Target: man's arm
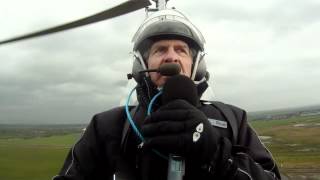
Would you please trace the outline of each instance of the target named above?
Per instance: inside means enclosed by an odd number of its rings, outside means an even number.
[[[253,179],[259,178],[260,173],[265,175],[267,177],[272,177],[268,179],[281,179],[279,171],[277,166],[271,154],[267,148],[263,145],[254,129],[248,124],[246,114],[247,113],[243,112],[242,121],[239,132],[239,145],[249,148],[247,152],[236,152],[236,156],[238,160],[240,170],[242,170],[251,174]],[[256,168],[250,168],[252,163],[256,164]]]
[[[122,109],[118,108],[95,115],[86,129],[84,133],[81,138],[77,141],[70,151],[67,157],[61,170],[57,176],[53,177],[53,180],[84,180],[88,179],[92,180],[97,179],[111,179],[115,169],[116,158],[118,157],[119,149],[120,145],[119,144],[121,136],[117,136],[122,128],[122,120],[120,116],[122,112]]]
[[[225,177],[229,179],[245,179],[274,180],[281,179],[279,171],[273,159],[271,154],[259,139],[256,133],[249,125],[247,121],[246,113],[238,108],[233,108],[233,112],[235,113],[236,117],[241,119],[240,123],[241,122],[239,130],[238,139],[237,145],[231,145],[230,139],[224,138],[220,146],[221,150],[220,155],[221,158],[218,161],[223,164],[219,164],[215,165],[215,169],[211,170],[213,174],[217,174]]]

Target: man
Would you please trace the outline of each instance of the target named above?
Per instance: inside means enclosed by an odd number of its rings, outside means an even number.
[[[162,10],[151,15],[140,27],[134,38],[134,53],[135,57],[133,66],[132,75],[137,83],[136,91],[139,105],[132,107],[130,112],[125,113],[124,107],[119,107],[95,115],[81,138],[72,148],[59,175],[55,176],[53,180],[70,179],[82,180],[87,179],[93,180],[100,179],[129,179],[145,180],[167,179],[168,161],[168,154],[177,154],[185,159],[185,173],[184,180],[197,179],[203,180],[226,179],[246,179],[273,180],[280,179],[279,171],[269,151],[265,148],[252,128],[248,125],[245,111],[233,106],[215,102],[199,101],[207,86],[208,75],[203,57],[204,45],[204,40],[200,32],[179,12],[172,10]],[[195,82],[197,91],[195,105],[183,99],[177,99],[167,102],[162,102],[160,98],[155,98],[159,93],[170,77],[164,76],[157,72],[141,73],[141,71],[148,69],[156,69],[167,63],[177,63],[181,68],[180,75]],[[148,114],[150,104],[152,104],[152,112]],[[132,120],[130,128],[126,120]]]

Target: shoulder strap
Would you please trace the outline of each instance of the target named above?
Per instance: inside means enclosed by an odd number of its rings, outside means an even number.
[[[231,127],[233,135],[233,142],[237,144],[238,132],[240,126],[240,122],[237,119],[235,115],[232,111],[230,107],[225,104],[221,102],[215,101],[208,101],[210,102],[212,106],[216,107],[223,115],[229,123]]]
[[[124,151],[126,147],[129,128],[130,127],[130,123],[128,121],[126,114],[125,114],[125,118],[126,116],[125,120],[122,133],[121,144],[121,149]],[[130,111],[131,117],[134,117],[135,113],[137,112],[138,106],[134,106],[136,107],[130,107]],[[125,109],[124,112],[125,113]]]
[[[120,157],[117,162],[117,172],[115,172],[115,179],[120,180],[136,180],[134,169],[128,165],[128,162],[123,158],[125,157]],[[130,124],[128,121],[126,114],[125,108],[123,108],[124,118],[124,122],[123,127],[120,147],[122,152],[125,152],[126,146],[127,144]],[[129,108],[131,116],[133,117],[135,114],[138,108],[137,106],[133,107],[134,106],[130,106]]]

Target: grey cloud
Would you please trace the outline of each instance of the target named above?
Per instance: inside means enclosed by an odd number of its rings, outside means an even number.
[[[23,123],[37,122],[40,123],[64,123],[69,116],[71,122],[75,122],[76,119],[82,118],[81,123],[86,122],[85,120],[89,119],[88,114],[89,110],[91,115],[95,112],[104,110],[118,104],[123,94],[119,94],[120,88],[126,84],[125,73],[120,71],[122,62],[119,60],[127,61],[129,55],[122,55],[115,58],[108,54],[111,59],[116,59],[120,61],[100,59],[98,53],[95,60],[88,61],[83,57],[75,58],[77,55],[65,53],[60,53],[51,57],[46,57],[45,48],[40,54],[36,53],[26,57],[16,65],[14,72],[0,72],[0,82],[1,86],[0,91],[2,101],[0,102],[1,122],[6,123],[18,122]],[[65,115],[63,120],[62,114]]]
[[[245,108],[250,111],[254,111],[268,109],[273,109],[289,107],[297,107],[317,103],[320,99],[317,95],[320,88],[320,84],[318,83],[318,79],[320,76],[320,72],[317,70],[320,66],[318,58],[304,58],[300,59],[292,59],[290,63],[284,63],[281,60],[275,61],[269,64],[261,64],[259,69],[255,64],[254,68],[244,68],[241,65],[225,67],[218,67],[215,69],[226,68],[229,70],[209,70],[213,72],[216,72],[213,81],[215,94],[217,98],[230,103],[238,105]],[[310,64],[306,63],[309,60]]]
[[[319,55],[316,50],[309,51],[305,49],[316,49],[317,43],[312,41],[312,36],[305,35],[317,31],[312,26],[319,18],[318,3],[291,1],[266,1],[261,6],[255,2],[251,7],[249,2],[230,4],[220,1],[205,1],[197,4],[192,1],[168,1],[187,15],[199,27],[206,27],[207,38],[208,62],[208,68],[212,75],[213,87],[217,99],[242,107],[250,111],[257,110],[271,109],[281,107],[307,105],[320,102],[316,92],[320,88],[317,79],[319,75]],[[1,66],[0,71],[0,123],[36,122],[41,123],[63,123],[88,122],[93,114],[118,105],[120,101],[126,98],[129,91],[127,84],[126,74],[131,71],[132,58],[129,53],[132,47],[130,42],[134,32],[142,21],[144,16],[144,11],[137,12],[93,25],[45,37],[0,47]],[[49,18],[42,26],[53,23]],[[304,25],[310,29],[302,32]],[[278,34],[273,34],[270,29]]]
[[[189,15],[197,22],[209,22],[214,24],[223,22],[252,23],[259,25],[262,25],[266,28],[271,28],[278,33],[282,34],[288,32],[298,30],[306,25],[319,22],[320,16],[320,11],[317,10],[320,9],[320,3],[313,1],[283,1],[260,2],[256,1],[251,4],[249,3],[235,3],[231,5],[226,2],[216,1],[209,1],[205,2],[206,6],[200,3],[196,6],[192,3],[185,3],[181,4],[183,9],[192,9],[192,11],[188,11]]]

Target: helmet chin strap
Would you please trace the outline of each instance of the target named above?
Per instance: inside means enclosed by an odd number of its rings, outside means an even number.
[[[201,80],[197,81],[193,80],[193,82],[197,85],[202,83],[203,82],[207,81],[206,77],[203,77]]]
[[[197,71],[200,60],[202,60],[205,54],[199,51],[197,54],[193,68],[191,76],[191,80],[195,81],[196,83],[195,78]],[[200,81],[202,81],[201,79]]]

